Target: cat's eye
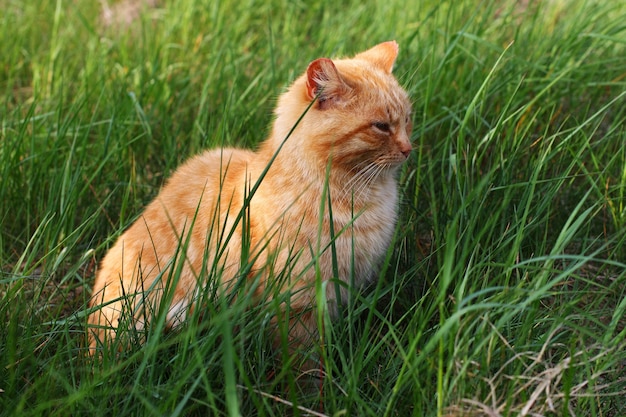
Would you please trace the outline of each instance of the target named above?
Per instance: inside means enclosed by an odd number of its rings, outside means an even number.
[[[390,124],[385,122],[375,122],[371,124],[373,125],[372,126],[378,130],[385,133],[389,133],[391,130]]]

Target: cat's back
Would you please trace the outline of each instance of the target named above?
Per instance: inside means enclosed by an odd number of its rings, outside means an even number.
[[[206,151],[191,158],[178,168],[165,185],[162,191],[155,202],[155,210],[159,206],[170,207],[187,217],[198,209],[203,202],[208,203],[220,196],[230,196],[234,192],[239,192],[239,185],[242,181],[255,154],[252,151],[232,148],[225,148]]]
[[[99,288],[106,283],[116,279],[124,269],[132,271],[136,262],[140,257],[145,268],[164,262],[176,253],[181,236],[192,229],[199,233],[191,243],[203,247],[206,231],[223,213],[228,211],[228,201],[239,201],[243,192],[242,182],[247,168],[254,157],[254,152],[231,148],[225,148],[206,151],[189,159],[174,172],[155,199],[146,208],[139,218],[118,240],[115,245],[103,260],[101,268],[96,280],[95,288]],[[123,269],[122,263],[129,263]]]
[[[193,229],[203,236],[221,216],[230,210],[229,204],[241,201],[244,190],[242,184],[249,165],[255,155],[252,151],[230,148],[225,148],[206,151],[189,159],[172,174],[158,195],[146,208],[139,221],[135,222],[124,234],[120,240],[124,240],[127,247],[133,246],[137,251],[146,247],[154,247],[153,253],[157,253],[159,257],[165,254],[169,255],[175,251],[178,240],[184,231]]]

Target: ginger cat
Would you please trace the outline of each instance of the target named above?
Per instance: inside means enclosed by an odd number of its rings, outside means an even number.
[[[364,286],[374,278],[378,265],[389,246],[397,217],[397,170],[411,152],[411,106],[407,95],[391,73],[398,53],[398,43],[390,40],[348,59],[318,59],[311,62],[307,69],[279,99],[271,133],[256,152],[230,148],[210,150],[192,158],[177,170],[135,223],[123,233],[104,258],[97,274],[89,306],[100,307],[89,316],[89,345],[91,354],[114,339],[119,323],[130,320],[140,332],[148,324],[174,270],[180,273],[167,308],[168,326],[175,326],[183,321],[196,305],[197,296],[209,285],[221,294],[232,288],[243,273],[247,280],[258,279],[255,294],[261,294],[279,272],[288,269],[287,278],[280,283],[280,291],[290,294],[287,318],[289,326],[289,342],[297,347],[309,342],[318,330],[312,308],[315,302],[316,265],[323,280],[338,278],[348,285]],[[327,285],[326,298],[331,314],[336,314],[337,293],[335,285]],[[242,272],[242,264],[253,259],[253,267]],[[339,293],[342,299],[348,295],[344,285]],[[333,250],[337,261],[333,267]],[[242,260],[245,246],[247,258]]]

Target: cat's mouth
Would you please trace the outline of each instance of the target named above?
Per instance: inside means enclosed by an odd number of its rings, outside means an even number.
[[[394,170],[400,167],[409,157],[411,150],[405,152],[403,151],[393,155],[386,155],[377,159],[374,163],[380,166],[384,169]]]

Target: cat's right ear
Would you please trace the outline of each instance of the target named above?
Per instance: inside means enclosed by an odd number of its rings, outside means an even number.
[[[331,104],[341,98],[349,89],[339,73],[334,63],[329,58],[319,58],[310,63],[307,69],[306,93],[309,100],[313,100],[317,98],[320,109],[328,108]]]

